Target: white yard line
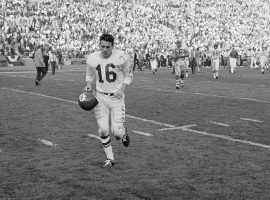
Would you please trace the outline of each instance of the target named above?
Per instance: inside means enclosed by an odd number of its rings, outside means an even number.
[[[263,123],[263,121],[249,118],[240,118],[241,120],[250,121],[254,122]]]
[[[99,140],[101,141],[101,138],[99,136],[92,134],[87,134],[88,136]]]
[[[182,130],[191,132],[203,135],[214,137],[236,142],[247,144],[254,146],[256,146],[264,148],[270,149],[270,145],[266,145],[262,144],[249,141],[245,140],[236,139],[229,136],[221,135],[210,133],[204,131],[200,131],[187,128],[183,129]]]
[[[222,126],[227,127],[231,126],[229,125],[224,123],[212,121],[210,121],[210,123]]]
[[[138,120],[146,122],[150,122],[150,123],[162,126],[170,127],[171,128],[176,126],[174,125],[168,124],[166,123],[158,122],[154,120],[150,120],[142,118],[129,115],[126,115],[126,117],[127,117]]]
[[[42,139],[38,139],[39,141],[46,145],[51,146],[55,146],[58,144],[55,144],[52,142],[48,140]]]
[[[195,127],[196,125],[197,124],[193,124],[191,125],[186,125],[177,127],[163,128],[157,130],[161,131],[174,130],[180,129],[183,129],[191,127]]]
[[[193,92],[174,90],[165,89],[155,88],[148,88],[140,87],[130,86],[130,88],[140,89],[151,90],[161,91],[165,92],[180,93],[196,95],[203,96],[214,97],[221,98],[232,99],[239,100],[254,101],[256,102],[270,104],[270,101],[261,100],[252,98],[238,97],[232,97],[220,95],[210,94],[197,92]],[[3,73],[3,74],[16,73],[22,73],[37,72],[35,71],[28,71],[26,72],[0,72],[0,74]],[[64,71],[71,71],[69,72],[76,71],[86,71],[84,70],[61,70]],[[8,75],[12,77],[17,77],[17,75]],[[64,80],[58,79],[53,79],[56,80],[62,81]],[[33,77],[27,77],[30,78],[35,78]],[[79,83],[84,83],[83,81]],[[213,81],[208,81],[211,82]],[[246,84],[249,85],[251,84]],[[73,82],[72,80],[71,82]]]
[[[213,97],[221,98],[230,99],[240,100],[253,101],[257,102],[270,104],[270,101],[261,100],[257,99],[250,98],[236,97],[232,97],[220,95],[211,94],[196,92],[183,91],[175,90],[164,89],[156,88],[147,88],[141,87],[129,86],[132,88],[146,90],[153,90],[165,92],[179,93],[188,94],[204,96]]]
[[[187,128],[188,127],[182,127],[181,131],[182,130],[187,131],[204,135],[209,136],[210,136],[227,140],[232,141],[238,142],[251,145],[270,149],[270,146],[245,140],[234,139],[234,138],[228,136],[215,134],[202,131],[199,131]],[[9,88],[3,88],[2,86],[2,89],[6,89],[18,92],[31,94],[48,98],[50,98],[61,101],[70,103],[77,104],[77,102],[55,97],[42,94],[38,93],[31,92]],[[127,117],[138,120],[151,123],[153,124],[166,126],[170,128],[173,128],[177,126],[169,124],[146,119],[133,116],[129,115],[126,115]],[[88,136],[97,137],[99,136],[88,134]],[[241,118],[244,119],[248,119],[246,118]],[[191,125],[186,125],[189,126]]]
[[[131,131],[131,132],[142,135],[147,136],[152,136],[152,134],[144,132],[133,130],[135,131]]]

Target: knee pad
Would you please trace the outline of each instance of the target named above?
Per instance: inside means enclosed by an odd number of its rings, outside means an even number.
[[[184,71],[181,71],[181,73],[180,78],[183,79],[184,79]]]
[[[126,133],[126,128],[121,124],[117,124],[112,127],[112,132],[116,139],[118,140],[122,138],[123,138],[123,137]]]
[[[109,133],[109,129],[107,128],[99,128],[98,131],[100,136],[107,136]]]

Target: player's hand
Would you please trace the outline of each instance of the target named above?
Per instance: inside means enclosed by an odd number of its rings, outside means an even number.
[[[114,91],[114,95],[113,96],[119,99],[121,99],[122,98],[124,94],[124,90],[121,88],[115,92]]]
[[[91,86],[87,86],[89,85],[85,86],[83,91],[86,92],[91,92],[92,88],[91,90]]]

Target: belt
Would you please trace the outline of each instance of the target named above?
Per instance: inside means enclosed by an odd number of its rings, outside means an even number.
[[[115,94],[113,93],[107,93],[101,92],[101,93],[106,95],[109,96],[113,96]]]

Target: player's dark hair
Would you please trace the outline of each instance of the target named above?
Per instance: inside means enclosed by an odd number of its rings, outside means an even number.
[[[114,37],[110,34],[105,33],[101,35],[100,38],[100,43],[102,40],[105,41],[110,42],[112,45],[113,47],[114,43]]]

